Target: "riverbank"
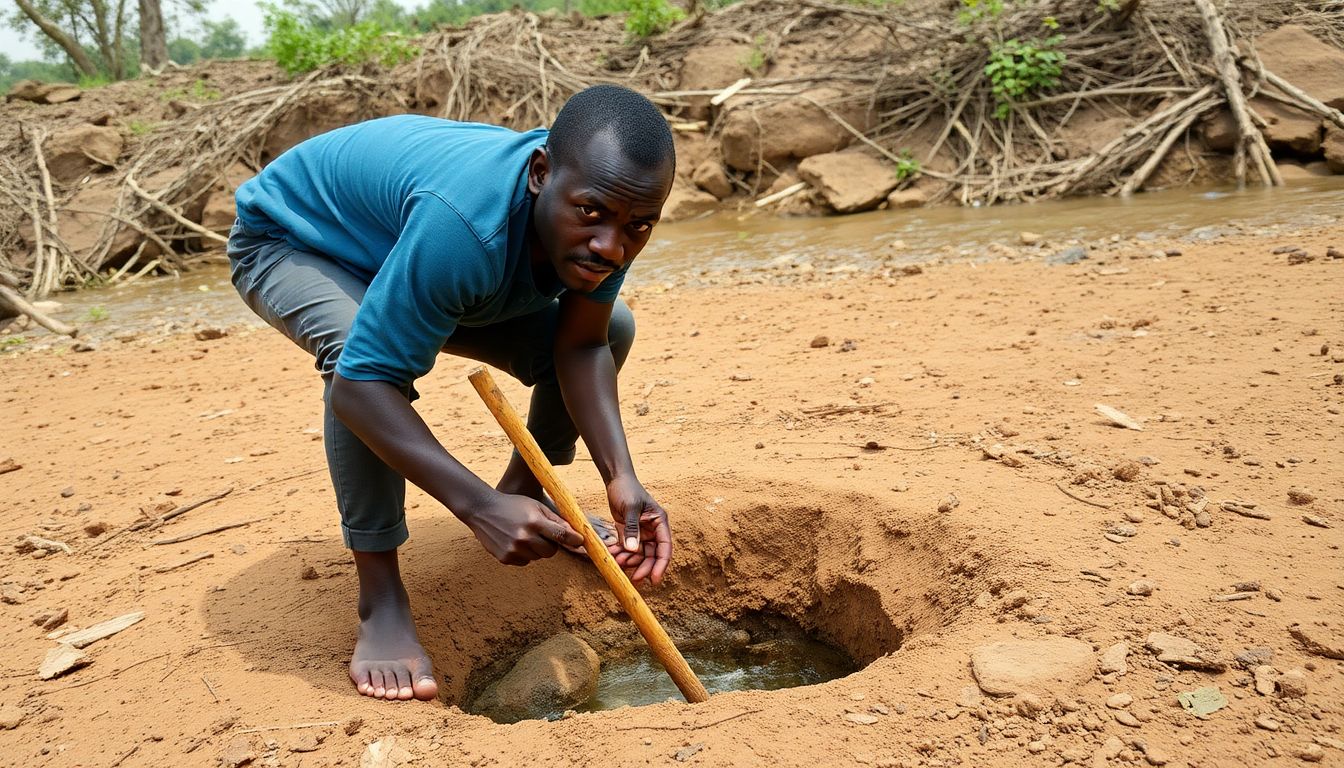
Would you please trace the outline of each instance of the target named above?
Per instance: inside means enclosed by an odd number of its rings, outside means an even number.
[[[0,459],[5,539],[31,535],[68,544],[72,553],[2,552],[0,723],[0,752],[31,765],[231,765],[356,765],[369,743],[391,737],[426,764],[975,765],[1106,765],[1121,760],[1188,766],[1298,764],[1302,759],[1340,760],[1344,666],[1303,641],[1344,646],[1344,515],[1342,259],[1344,228],[1337,225],[1089,255],[1083,262],[964,261],[765,281],[741,272],[730,285],[650,285],[633,292],[640,337],[622,378],[624,416],[641,477],[672,513],[677,550],[670,585],[649,597],[665,620],[708,611],[729,619],[759,610],[791,617],[867,664],[859,673],[818,687],[721,695],[695,709],[674,703],[502,727],[458,709],[474,671],[559,629],[592,630],[624,621],[596,577],[571,558],[515,570],[494,564],[459,523],[416,490],[407,497],[412,537],[403,562],[421,630],[449,698],[441,704],[378,704],[355,695],[344,674],[355,625],[353,568],[340,543],[320,446],[320,388],[305,355],[270,330],[240,327],[219,339],[198,339],[188,330],[73,354],[61,348],[7,356],[1,369],[7,437]],[[508,445],[462,376],[467,364],[448,358],[422,383],[421,411],[457,457],[489,479],[503,469]],[[998,641],[1048,641],[1082,651],[1071,664],[1053,649],[1027,695],[991,697],[988,660],[972,670],[974,652]],[[56,642],[33,621],[65,609],[64,630],[143,610],[144,620],[85,649],[92,664],[46,682],[33,673]],[[1180,708],[1179,694],[1216,685],[1227,705],[1201,719]],[[1145,647],[1156,632],[1192,640],[1200,649],[1169,665]],[[601,509],[600,486],[582,457],[564,473],[588,507]],[[160,525],[119,531],[228,488],[231,494]],[[1118,427],[1097,413],[1102,403],[1142,422],[1142,432]],[[175,544],[152,543],[231,523],[247,524]],[[1127,644],[1124,673],[1114,670],[1118,644]]]

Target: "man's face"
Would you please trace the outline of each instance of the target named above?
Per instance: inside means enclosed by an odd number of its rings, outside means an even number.
[[[645,246],[661,213],[661,208],[671,188],[674,171],[671,163],[656,171],[641,170],[624,157],[607,131],[590,138],[589,145],[562,168],[555,165],[544,149],[535,151],[529,166],[529,188],[536,198],[533,211],[536,232],[540,245],[563,286],[570,291],[591,292],[613,272],[631,262]]]

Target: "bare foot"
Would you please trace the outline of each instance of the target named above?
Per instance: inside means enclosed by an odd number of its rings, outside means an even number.
[[[430,660],[419,642],[410,609],[409,599],[400,579],[396,551],[386,552],[354,552],[356,565],[360,580],[359,614],[360,622],[357,641],[349,668],[349,676],[361,695],[390,700],[431,700],[438,694]]]

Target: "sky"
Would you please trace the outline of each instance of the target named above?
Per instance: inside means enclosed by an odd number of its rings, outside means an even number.
[[[263,12],[255,0],[212,0],[208,5],[206,14],[208,18],[219,20],[230,17],[237,20],[246,36],[248,47],[259,45],[262,41],[262,22]],[[0,49],[12,60],[40,59],[40,49],[34,44],[32,34],[28,31],[21,32],[14,30],[8,23],[0,23]],[[173,37],[178,30],[170,27],[168,36]],[[29,27],[35,32],[35,27]]]

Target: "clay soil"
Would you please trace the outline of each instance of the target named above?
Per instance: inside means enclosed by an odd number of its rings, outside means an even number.
[[[421,765],[753,765],[992,766],[1147,763],[1201,767],[1344,762],[1344,663],[1306,650],[1288,631],[1296,623],[1338,643],[1344,628],[1343,447],[1344,260],[1325,258],[1327,246],[1344,246],[1344,227],[1328,228],[1183,246],[1181,255],[1154,260],[1151,244],[1068,267],[1005,261],[929,265],[917,274],[845,274],[785,284],[645,289],[633,295],[641,335],[622,379],[624,417],[641,477],[671,512],[677,550],[669,584],[647,594],[668,625],[704,612],[727,619],[763,612],[791,617],[867,665],[844,679],[791,691],[723,693],[700,707],[674,703],[502,726],[460,710],[479,670],[558,630],[604,631],[625,621],[590,566],[564,556],[521,569],[498,566],[453,516],[414,489],[407,500],[412,536],[402,562],[422,634],[443,683],[444,702],[391,704],[358,697],[344,672],[356,625],[354,568],[340,541],[320,443],[320,385],[305,355],[268,328],[242,328],[211,342],[187,335],[7,356],[0,368],[4,458],[22,467],[0,475],[0,531],[8,542],[28,533],[69,543],[72,554],[0,553],[1,713],[0,764],[30,766],[359,765],[369,743],[391,738]],[[978,695],[970,661],[973,648],[1001,640],[1055,636],[1130,648],[1127,674],[1088,678],[1026,702]],[[447,358],[421,385],[420,410],[453,453],[490,480],[503,469],[509,446],[465,380],[466,362]],[[88,648],[92,664],[47,682],[34,673],[54,642],[32,619],[62,607],[77,628],[137,610],[145,620]],[[1228,666],[1220,673],[1160,664],[1143,644],[1155,630],[1183,636]],[[1255,646],[1273,650],[1269,664],[1296,682],[1262,696],[1233,656]],[[1209,528],[1150,506],[1160,484],[1208,499]],[[231,487],[231,494],[155,528],[108,537],[140,519]],[[1178,706],[1178,693],[1217,685],[1229,705],[1201,720]],[[599,481],[583,456],[563,473],[592,511],[603,507]],[[1143,422],[1142,432],[1116,427],[1093,409],[1103,402]],[[152,541],[248,519],[250,524],[173,545]],[[1269,520],[1226,512],[1223,500],[1254,501]],[[1315,260],[1291,266],[1280,246],[1299,246]],[[1213,601],[1257,580],[1249,600]],[[1127,593],[1141,579],[1156,587],[1147,597]],[[1104,703],[1117,692],[1133,696],[1117,710]],[[158,572],[200,552],[212,558]]]

